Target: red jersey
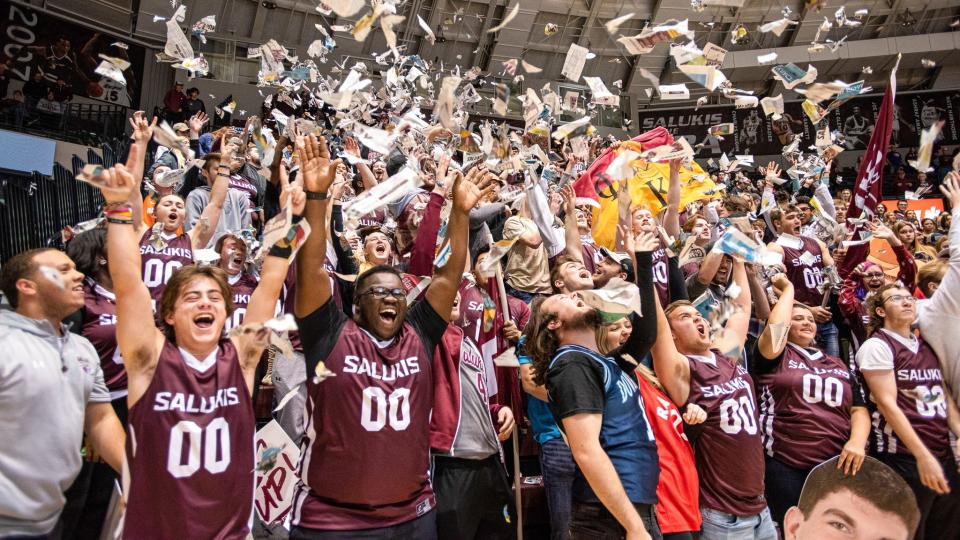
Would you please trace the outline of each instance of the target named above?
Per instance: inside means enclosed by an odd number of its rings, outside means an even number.
[[[124,396],[127,386],[127,377],[118,345],[116,339],[116,308],[115,295],[98,284],[88,277],[84,282],[84,312],[81,335],[89,340],[97,351],[106,384],[111,393],[111,398],[115,399]]]
[[[698,404],[708,415],[701,434],[695,442],[696,465],[700,478],[701,505],[707,508],[743,517],[756,515],[765,508],[764,483],[765,464],[751,377],[736,359],[727,358],[718,351],[712,351],[710,357],[688,355],[691,377],[688,403]]]
[[[684,432],[682,416],[677,408],[667,396],[638,373],[639,386],[646,415],[650,422],[656,439],[660,474],[657,489],[657,516],[661,530],[665,534],[700,530],[702,519],[699,511],[698,494],[699,486],[693,450]]]
[[[897,391],[897,406],[909,421],[917,435],[930,452],[940,460],[945,460],[952,455],[947,417],[946,395],[944,391],[942,373],[936,355],[928,344],[920,337],[918,353],[913,353],[910,349],[881,329],[869,339],[878,339],[886,343],[893,354]],[[913,455],[902,442],[878,409],[873,414],[874,435],[877,452],[884,453]]]
[[[433,353],[448,324],[424,300],[412,306],[399,333],[391,340],[380,342],[347,317],[331,299],[307,317],[298,319],[308,372],[306,431],[301,443],[300,482],[294,502],[292,520],[294,525],[320,530],[355,530],[390,526],[412,520],[431,510],[435,504],[430,478],[429,427],[434,394]],[[321,359],[336,376],[318,382],[312,374]]]
[[[819,243],[815,240],[804,236],[799,237],[803,245],[799,250],[780,244],[784,252],[783,261],[786,268],[786,274],[795,288],[795,300],[810,306],[821,306],[824,294],[817,288],[823,283],[823,254]]]
[[[141,262],[143,282],[147,287],[153,300],[155,313],[166,285],[173,273],[182,266],[194,263],[191,238],[187,234],[175,235],[160,234],[166,245],[160,249],[156,249],[150,242],[153,233],[153,229],[148,229],[141,238],[140,245]]]
[[[850,436],[851,406],[863,404],[848,366],[839,359],[825,354],[818,350],[810,351],[789,342],[779,360],[759,360],[755,361],[760,409],[760,422],[765,450],[768,455],[789,466],[800,469],[809,469],[839,454]]]
[[[254,489],[254,438],[255,422],[253,407],[235,347],[229,339],[223,339],[209,357],[200,361],[183,352],[170,340],[165,341],[154,375],[146,392],[129,410],[129,435],[127,439],[124,481],[127,500],[123,536],[130,539],[173,538],[244,539],[249,532]]]

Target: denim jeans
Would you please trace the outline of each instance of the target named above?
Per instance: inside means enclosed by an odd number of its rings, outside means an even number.
[[[839,332],[836,326],[831,320],[825,323],[818,323],[816,339],[817,344],[825,354],[838,358],[840,357],[839,336]]]
[[[601,503],[588,503],[576,501],[572,506],[572,514],[570,528],[570,535],[572,540],[619,540],[625,537],[626,531],[614,516]],[[643,522],[645,528],[652,540],[663,540],[653,504],[634,504]]]
[[[512,296],[521,300],[525,303],[529,305],[532,301],[538,295],[535,293],[527,292],[516,289],[505,283],[504,285],[506,293]]]
[[[701,540],[777,540],[778,535],[768,509],[766,508],[755,516],[743,517],[701,507],[703,522],[702,527]]]
[[[568,538],[568,530],[570,525],[571,513],[572,484],[575,474],[576,466],[569,448],[562,438],[556,438],[541,444],[540,460],[550,519],[552,540],[562,540]]]
[[[766,456],[765,492],[769,510],[775,523],[783,530],[783,519],[790,507],[797,505],[805,481],[810,471],[791,467],[774,458]]]

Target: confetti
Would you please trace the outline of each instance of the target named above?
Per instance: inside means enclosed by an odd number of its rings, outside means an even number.
[[[518,1],[503,19],[500,24],[489,29],[486,33],[495,33],[506,27],[506,26],[518,15],[520,6]]]

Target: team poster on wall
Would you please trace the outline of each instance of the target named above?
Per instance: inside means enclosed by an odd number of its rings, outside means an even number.
[[[38,72],[52,88],[62,79],[73,95],[81,99],[86,98],[127,107],[137,107],[140,90],[139,83],[143,77],[144,49],[107,34],[103,34],[35,10],[22,6],[4,2],[0,4],[0,84],[0,98],[9,98]],[[123,73],[126,85],[94,72],[102,60],[101,55],[123,59],[132,64]]]
[[[776,121],[764,116],[761,108],[738,109],[733,106],[705,106],[696,111],[689,108],[640,110],[639,117],[640,132],[644,132],[663,125],[675,136],[685,137],[694,145],[704,143],[698,153],[699,157],[719,156],[722,152],[731,155],[775,155],[797,135],[802,135],[806,145],[812,145],[815,140],[815,127],[801,108],[801,101],[784,102],[784,115]],[[923,92],[898,92],[895,99],[894,123],[890,142],[900,147],[919,147],[920,132],[941,120],[945,122],[937,144],[960,144],[960,91],[927,91]],[[845,150],[863,150],[869,140],[882,99],[882,94],[862,96],[849,100],[826,117],[832,131],[840,131],[845,137]],[[707,134],[707,127],[723,123],[734,123],[736,132],[721,139]]]

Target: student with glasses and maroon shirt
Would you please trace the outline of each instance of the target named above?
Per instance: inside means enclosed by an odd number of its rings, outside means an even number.
[[[448,228],[452,252],[446,264],[436,272],[421,301],[408,308],[400,273],[389,266],[375,266],[359,276],[355,283],[354,318],[350,319],[332,302],[329,277],[323,265],[328,237],[324,221],[337,160],[332,162],[325,140],[310,136],[296,141],[307,196],[306,217],[314,232],[299,250],[295,312],[306,357],[308,403],[299,482],[292,513],[292,539],[343,538],[436,538],[436,504],[430,480],[430,416],[434,403],[434,351],[448,324],[465,265],[468,248],[468,213],[482,196],[476,181],[492,179],[483,168],[476,168],[453,185],[453,205]],[[320,361],[335,377],[316,376]]]
[[[873,404],[874,451],[878,458],[902,475],[915,493],[921,516],[916,538],[920,540],[954,537],[956,515],[941,510],[956,503],[947,496],[960,488],[960,479],[949,434],[960,435],[960,415],[943,379],[938,357],[922,337],[916,335],[910,328],[916,317],[916,298],[906,289],[898,285],[887,285],[877,291],[868,304],[872,334],[857,351],[856,360],[870,393],[870,400]]]

